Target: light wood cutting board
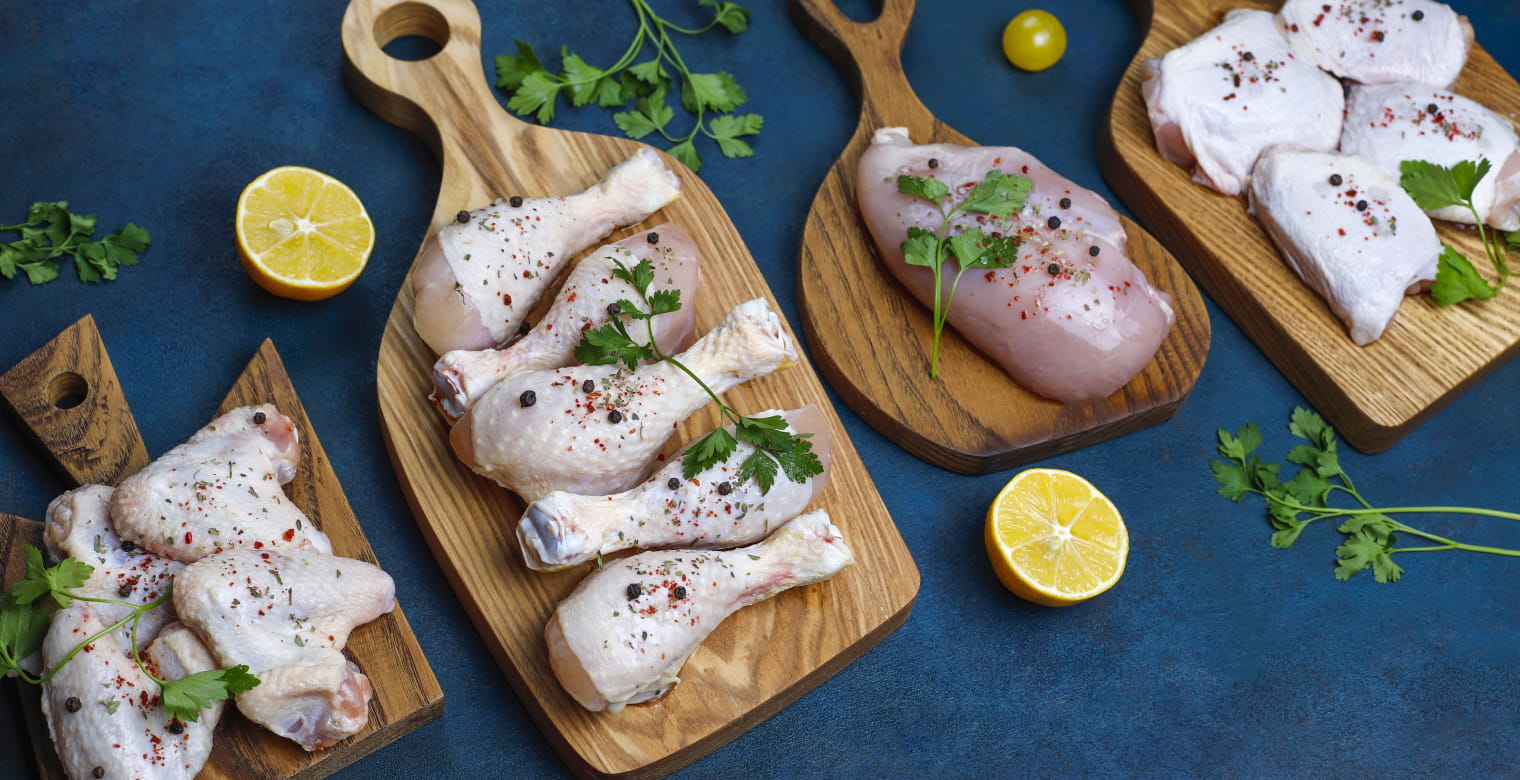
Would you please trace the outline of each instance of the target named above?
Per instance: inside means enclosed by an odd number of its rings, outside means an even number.
[[[785,706],[860,655],[906,620],[920,584],[917,569],[811,366],[803,364],[734,389],[724,399],[742,413],[815,404],[827,415],[834,439],[833,479],[819,500],[841,529],[858,562],[829,581],[791,591],[739,612],[718,628],[685,665],[681,684],[660,702],[615,714],[586,712],[561,689],[550,669],[542,630],[554,608],[590,567],[544,575],[525,568],[512,531],[523,510],[518,498],[462,467],[447,444],[447,428],[428,401],[434,357],[412,328],[413,297],[409,278],[396,299],[383,338],[376,374],[381,417],[394,465],[420,527],[457,594],[512,686],[556,751],[577,774],[647,777],[666,773],[711,751]],[[582,191],[642,145],[630,140],[556,130],[525,124],[505,112],[481,73],[480,18],[468,0],[354,0],[343,21],[346,78],[357,98],[378,115],[427,139],[442,160],[442,181],[430,233],[463,209],[477,208],[500,197],[557,195]],[[645,223],[676,222],[694,238],[703,256],[703,285],[696,298],[698,333],[713,327],[732,306],[758,296],[775,301],[745,245],[715,197],[694,175],[662,152],[665,163],[682,174],[684,194]],[[394,60],[380,47],[404,36],[421,36],[443,45],[437,54],[423,61]],[[719,419],[711,406],[681,426],[669,449],[711,430]]]
[[[1180,265],[1143,229],[1123,216],[1129,256],[1155,286],[1171,294],[1177,321],[1155,356],[1136,378],[1105,400],[1064,404],[1029,393],[947,327],[941,339],[939,379],[928,376],[932,328],[930,311],[915,300],[880,263],[872,237],[858,214],[854,195],[858,163],[875,130],[889,126],[906,126],[913,142],[975,143],[934,117],[915,95],[902,70],[900,54],[913,12],[914,0],[885,0],[880,17],[864,24],[847,18],[828,0],[791,0],[794,23],[841,67],[861,95],[860,125],[819,188],[806,223],[800,257],[800,296],[804,331],[822,372],[847,404],[884,435],[925,461],[960,473],[979,474],[1002,470],[1115,437],[1171,418],[1197,381],[1208,351],[1211,325],[1200,294]],[[1017,147],[1018,137],[987,140]]]
[[[92,317],[86,316],[0,377],[0,395],[73,483],[115,484],[149,464],[150,459]],[[250,777],[312,780],[330,775],[441,715],[444,695],[399,605],[388,615],[353,630],[345,652],[371,680],[374,689],[369,722],[362,732],[330,749],[310,753],[246,719],[229,706],[216,732],[213,751],[199,778],[233,779]],[[379,565],[271,341],[265,341],[216,412],[251,404],[271,402],[294,421],[304,449],[296,477],[286,488],[287,495],[330,537],[336,554]],[[42,546],[42,524],[21,518],[0,514],[0,582],[7,587],[24,574],[24,545]],[[31,736],[40,774],[49,780],[65,779],[49,737],[36,686],[22,685],[23,716]]]
[[[1226,11],[1241,6],[1275,11],[1281,3],[1241,0],[1136,0],[1136,14],[1150,30],[1115,94],[1100,158],[1104,173],[1119,196],[1177,255],[1208,292],[1278,368],[1354,447],[1368,453],[1382,452],[1516,353],[1520,346],[1520,294],[1512,284],[1492,301],[1441,308],[1425,295],[1406,297],[1394,322],[1380,339],[1365,347],[1356,346],[1323,300],[1296,277],[1240,200],[1219,194],[1191,181],[1187,172],[1159,156],[1140,92],[1140,63],[1186,43],[1217,25]],[[1507,117],[1520,113],[1520,85],[1476,45],[1454,90]],[[1491,274],[1475,231],[1437,221],[1437,234]]]

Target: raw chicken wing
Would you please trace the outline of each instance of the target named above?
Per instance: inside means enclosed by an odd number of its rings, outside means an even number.
[[[262,683],[237,697],[238,708],[246,717],[310,750],[327,747],[360,731],[366,725],[372,689],[368,678],[341,653],[353,628],[390,612],[394,606],[394,584],[390,576],[372,564],[309,550],[286,549],[259,552],[244,548],[228,550],[202,559],[183,570],[176,579],[173,601],[181,619],[204,639],[215,657],[225,667],[245,664]]]
[[[756,450],[754,446],[741,441],[729,458],[685,480],[680,455],[640,485],[616,495],[594,496],[557,491],[529,504],[516,530],[527,566],[537,570],[553,570],[593,560],[599,556],[626,549],[732,547],[757,541],[805,509],[827,485],[832,448],[827,422],[814,406],[788,412],[771,410],[754,416],[781,415],[788,423],[788,431],[805,435],[824,467],[824,472],[799,484],[778,473],[769,491],[763,494],[756,480],[737,478],[741,464]]]
[[[1307,60],[1298,59],[1269,12],[1243,9],[1230,12],[1221,24],[1188,44],[1142,63],[1142,92],[1159,151],[1169,160],[1192,172],[1194,180],[1229,196],[1242,193],[1261,150],[1271,145],[1289,143],[1324,151],[1335,149],[1340,133],[1343,104],[1341,84]]]
[[[591,252],[574,266],[545,317],[528,333],[504,349],[456,350],[445,353],[434,366],[435,399],[449,421],[455,420],[500,378],[517,370],[556,368],[575,363],[574,350],[586,330],[603,326],[611,315],[608,307],[622,300],[637,301],[637,291],[627,282],[612,275],[618,262],[631,269],[641,260],[649,260],[656,275],[649,291],[680,290],[682,308],[653,317],[654,337],[664,354],[673,354],[686,347],[694,325],[695,309],[693,299],[699,280],[699,253],[688,235],[677,226],[667,223]],[[642,333],[646,325],[637,323],[634,331]]]
[[[619,226],[639,222],[680,195],[680,181],[647,146],[610,171],[600,183],[577,195],[499,200],[443,227],[423,247],[411,280],[416,299],[414,325],[419,335],[437,354],[459,349],[482,349],[495,346],[518,332],[519,325],[571,259]]]
[[[1360,157],[1273,147],[1262,156],[1248,194],[1248,205],[1298,276],[1325,299],[1334,313],[1344,321],[1355,344],[1365,345],[1379,338],[1393,319],[1404,296],[1428,287],[1435,277],[1442,246],[1430,221],[1398,183],[1376,165]]]
[[[820,510],[794,518],[762,543],[722,552],[648,552],[621,559],[589,574],[557,609],[544,630],[552,668],[569,695],[589,710],[619,712],[627,705],[658,699],[679,682],[678,672],[703,640],[731,613],[790,588],[824,581],[854,562],[852,554],[826,513]]]
[[[1341,152],[1366,157],[1394,178],[1400,178],[1400,163],[1405,160],[1422,160],[1448,167],[1465,160],[1488,159],[1494,168],[1476,184],[1472,199],[1479,215],[1487,224],[1503,230],[1520,230],[1520,143],[1520,139],[1509,121],[1474,101],[1440,88],[1416,83],[1397,83],[1352,87],[1348,98],[1346,123],[1341,141]],[[1466,207],[1453,206],[1429,212],[1434,218],[1472,224],[1475,218]]]
[[[567,367],[562,369],[517,371],[500,380],[455,424],[450,437],[455,451],[466,465],[531,502],[555,490],[601,495],[626,490],[645,478],[664,444],[680,423],[711,400],[709,394],[670,361],[660,361],[631,372],[617,365]],[[796,347],[764,299],[755,299],[733,308],[721,323],[676,358],[719,395],[745,382],[797,363]]]
[[[1338,0],[1330,4],[1322,0],[1286,0],[1278,15],[1279,21],[1298,56],[1340,77],[1366,84],[1412,81],[1448,88],[1460,75],[1473,41],[1473,31],[1467,17],[1458,15],[1446,4],[1429,0]]]
[[[907,265],[900,246],[913,226],[939,233],[942,219],[929,201],[898,193],[898,175],[938,178],[951,189],[950,201],[962,197],[992,169],[1029,178],[1034,183],[1022,212],[1007,219],[965,212],[952,219],[952,228],[977,226],[990,236],[1013,236],[1018,242],[1016,262],[1009,268],[969,273],[960,279],[948,320],[958,333],[1027,389],[1060,402],[1105,398],[1134,378],[1152,358],[1169,331],[1174,317],[1168,294],[1156,290],[1124,254],[1125,234],[1119,216],[1101,197],[1050,170],[1026,152],[1012,147],[969,147],[952,144],[912,145],[904,128],[880,128],[860,161],[857,201],[887,268],[920,302],[932,307],[933,275],[929,268]],[[947,262],[944,286],[954,283],[955,267]]]

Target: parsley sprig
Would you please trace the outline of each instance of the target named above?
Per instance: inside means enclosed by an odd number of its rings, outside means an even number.
[[[652,319],[659,315],[678,311],[682,306],[679,290],[648,291],[655,277],[652,265],[646,258],[630,269],[616,259],[613,275],[633,286],[644,306],[622,299],[615,304],[621,316],[613,316],[606,325],[586,331],[575,350],[576,359],[587,365],[614,365],[622,362],[631,371],[644,361],[668,361],[697,383],[718,406],[722,419],[735,427],[732,433],[721,426],[688,447],[682,459],[683,476],[687,479],[728,459],[742,440],[756,448],[740,465],[739,480],[755,479],[764,494],[769,492],[779,471],[791,482],[801,483],[822,472],[822,465],[808,440],[811,435],[788,432],[784,419],[778,415],[763,417],[742,416],[729,406],[701,379],[677,359],[662,352],[654,337]],[[625,317],[631,321],[645,321],[648,341],[638,341],[630,334]]]
[[[1291,448],[1284,460],[1302,467],[1290,478],[1284,480],[1281,463],[1264,461],[1255,451],[1264,443],[1261,432],[1253,422],[1238,427],[1234,435],[1223,429],[1218,430],[1218,452],[1224,459],[1209,462],[1220,487],[1218,493],[1236,502],[1253,493],[1265,499],[1270,523],[1275,530],[1270,542],[1282,550],[1292,546],[1309,523],[1329,519],[1343,519],[1338,531],[1346,536],[1337,549],[1336,577],[1343,581],[1370,567],[1377,583],[1396,582],[1404,571],[1391,557],[1399,553],[1459,550],[1520,557],[1520,550],[1466,544],[1417,529],[1389,516],[1405,514],[1463,514],[1520,520],[1520,514],[1480,508],[1439,506],[1375,507],[1363,497],[1338,462],[1336,433],[1318,414],[1297,407],[1290,416],[1289,432],[1308,443]],[[1396,547],[1396,535],[1403,533],[1434,543],[1427,546]],[[1331,506],[1326,502],[1334,493],[1349,496],[1358,506],[1347,508]]]
[[[1477,184],[1491,169],[1490,161],[1481,158],[1477,161],[1462,161],[1449,168],[1421,160],[1401,161],[1401,185],[1421,209],[1428,211],[1455,206],[1466,208],[1473,216],[1488,259],[1499,276],[1498,286],[1492,285],[1477,271],[1469,260],[1450,245],[1443,244],[1443,251],[1438,260],[1438,273],[1430,292],[1438,305],[1447,306],[1471,299],[1482,300],[1493,298],[1504,286],[1507,280],[1514,272],[1505,261],[1506,243],[1510,249],[1520,249],[1520,231],[1513,231],[1501,239],[1500,231],[1487,229],[1472,199]]]
[[[198,722],[200,709],[255,687],[260,682],[245,665],[199,672],[177,680],[159,680],[143,663],[139,653],[137,630],[142,615],[172,598],[172,582],[158,598],[140,605],[124,601],[84,596],[75,592],[95,570],[87,564],[68,557],[53,567],[46,566],[38,547],[26,545],[26,575],[0,598],[0,677],[14,674],[28,683],[41,684],[50,679],[88,645],[130,623],[133,658],[145,674],[161,686],[161,703],[167,715],[183,722]],[[40,648],[46,636],[54,610],[69,606],[74,600],[128,607],[129,612],[113,623],[79,642],[56,666],[39,676],[33,676],[21,667],[21,662]]]
[[[0,246],[0,276],[11,280],[20,270],[35,286],[51,281],[59,276],[59,256],[73,257],[78,276],[84,282],[94,282],[116,279],[118,267],[134,265],[138,262],[138,254],[146,249],[150,240],[148,232],[132,223],[98,241],[91,240],[96,228],[97,216],[76,214],[69,211],[67,201],[32,203],[25,223],[0,227],[0,232],[19,231],[22,238]]]
[[[1004,235],[988,236],[978,227],[961,227],[951,236],[950,221],[958,214],[969,212],[1007,218],[1022,210],[1033,183],[1027,178],[990,170],[961,201],[945,210],[950,188],[937,178],[900,175],[897,179],[899,193],[924,199],[934,204],[941,217],[941,225],[937,233],[914,226],[908,229],[908,238],[900,245],[905,261],[912,265],[932,268],[934,287],[933,320],[933,341],[931,353],[931,377],[937,377],[937,364],[940,339],[956,289],[962,275],[974,268],[990,269],[1007,268],[1017,260],[1018,237]],[[959,267],[947,293],[942,288],[943,264],[952,255],[957,259]]]
[[[657,132],[672,144],[668,151],[695,173],[702,167],[694,142],[699,134],[712,139],[726,158],[752,157],[753,149],[742,137],[757,135],[764,123],[761,114],[731,114],[749,98],[731,74],[725,72],[693,73],[676,48],[672,34],[699,35],[719,25],[733,35],[747,31],[751,12],[737,3],[700,0],[700,5],[713,8],[713,19],[698,29],[681,28],[655,13],[647,0],[629,0],[640,25],[630,45],[615,63],[604,69],[588,64],[579,56],[561,47],[561,71],[557,74],[547,70],[529,43],[516,40],[517,54],[496,56],[497,86],[512,93],[507,107],[523,116],[533,115],[543,125],[554,119],[558,97],[563,93],[574,107],[595,103],[603,108],[624,108],[632,104],[632,109],[614,114],[614,122],[629,138],[640,139]],[[674,84],[673,73],[679,76],[680,103],[696,119],[687,133],[671,132],[675,111],[666,102]],[[647,42],[655,49],[648,59],[639,60]],[[709,111],[720,115],[709,118]]]

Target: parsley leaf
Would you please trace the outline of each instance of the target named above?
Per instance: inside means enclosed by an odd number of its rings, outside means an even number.
[[[232,668],[202,671],[177,680],[161,681],[161,700],[166,714],[183,722],[197,722],[202,709],[217,701],[225,700],[255,687],[261,682],[258,678],[248,673],[250,668],[244,664]]]
[[[91,566],[71,558],[66,558],[52,568],[45,565],[41,552],[37,547],[29,545],[25,547],[26,576],[12,587],[12,592],[18,604],[27,605],[44,596],[50,596],[58,607],[67,607],[72,601],[72,597],[66,592],[83,584],[94,570]]]
[[[1505,258],[1506,250],[1520,248],[1515,239],[1487,229],[1472,199],[1477,183],[1492,170],[1488,159],[1481,158],[1477,161],[1460,161],[1449,168],[1421,160],[1405,160],[1400,163],[1401,185],[1421,209],[1428,211],[1457,206],[1467,209],[1475,223],[1487,257],[1499,276],[1498,287],[1492,286],[1478,273],[1469,260],[1449,245],[1445,245],[1439,258],[1436,281],[1430,292],[1438,305],[1447,306],[1469,300],[1484,300],[1492,298],[1501,290],[1512,272]]]
[[[1471,299],[1487,300],[1494,297],[1499,292],[1480,275],[1469,260],[1450,246],[1443,244],[1443,251],[1438,260],[1438,270],[1435,283],[1430,289],[1431,295],[1438,305],[1447,306]]]
[[[50,622],[49,612],[18,603],[13,594],[0,595],[0,679],[14,671],[19,672],[21,661],[39,650],[46,635]]]
[[[20,231],[21,238],[8,244],[0,244],[0,275],[9,280],[21,271],[33,285],[52,281],[59,276],[58,257],[67,255],[74,259],[77,273],[82,282],[114,281],[120,266],[138,264],[138,254],[146,249],[150,241],[149,232],[131,223],[98,241],[92,241],[97,222],[95,215],[81,215],[70,212],[66,201],[33,203],[29,210],[27,223],[0,227],[0,231]]]

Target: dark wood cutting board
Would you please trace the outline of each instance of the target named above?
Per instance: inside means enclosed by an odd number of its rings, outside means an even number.
[[[0,377],[0,394],[56,465],[74,484],[115,484],[151,462],[92,317],[86,316]],[[216,732],[213,751],[199,778],[284,778],[312,780],[330,775],[439,716],[443,709],[443,693],[399,605],[390,614],[353,630],[345,652],[369,676],[374,689],[369,722],[362,732],[332,748],[312,753],[243,718],[230,706]],[[330,537],[336,554],[379,565],[272,343],[266,339],[215,413],[246,405],[271,402],[294,421],[304,448],[295,479],[286,488],[287,495]],[[24,575],[23,545],[41,545],[42,524],[21,518],[0,514],[0,580],[6,587]],[[66,778],[49,738],[36,686],[21,685],[23,710],[41,775],[50,780]]]

